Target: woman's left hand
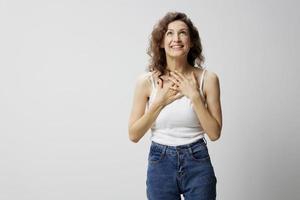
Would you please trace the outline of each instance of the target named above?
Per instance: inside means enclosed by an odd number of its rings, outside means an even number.
[[[188,78],[179,72],[176,71],[174,72],[171,71],[171,75],[169,78],[174,84],[172,87],[172,89],[176,90],[190,99],[194,98],[195,97],[200,96],[199,89],[199,83],[197,78],[194,72],[192,72],[192,77],[190,78]]]

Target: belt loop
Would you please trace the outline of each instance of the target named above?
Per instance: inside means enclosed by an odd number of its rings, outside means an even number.
[[[192,147],[194,143],[190,143],[192,144],[187,144],[188,149],[191,154],[192,152]]]
[[[162,154],[164,155],[166,151],[167,147],[165,144],[163,147]]]
[[[203,138],[205,143],[207,146],[207,142],[204,136]]]
[[[188,149],[191,154],[193,153],[192,149],[189,145]]]

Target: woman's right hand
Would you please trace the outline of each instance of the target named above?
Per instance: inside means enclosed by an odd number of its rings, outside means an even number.
[[[164,81],[160,78],[158,78],[157,81],[157,90],[156,95],[154,101],[155,102],[163,106],[165,106],[171,103],[177,99],[181,98],[184,95],[176,91],[176,86],[173,82],[164,80]]]

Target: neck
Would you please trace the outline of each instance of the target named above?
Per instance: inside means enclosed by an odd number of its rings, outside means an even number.
[[[190,71],[191,66],[189,64],[186,59],[187,58],[179,59],[181,58],[177,59],[179,58],[173,59],[175,58],[168,58],[167,56],[167,65],[166,69],[169,71],[175,71],[175,70],[179,72],[184,74],[188,72],[189,71]]]

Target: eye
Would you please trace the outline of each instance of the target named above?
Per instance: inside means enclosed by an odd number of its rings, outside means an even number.
[[[187,35],[187,32],[185,31],[181,31],[180,34]]]
[[[172,32],[170,31],[165,34],[167,35],[172,35]]]

